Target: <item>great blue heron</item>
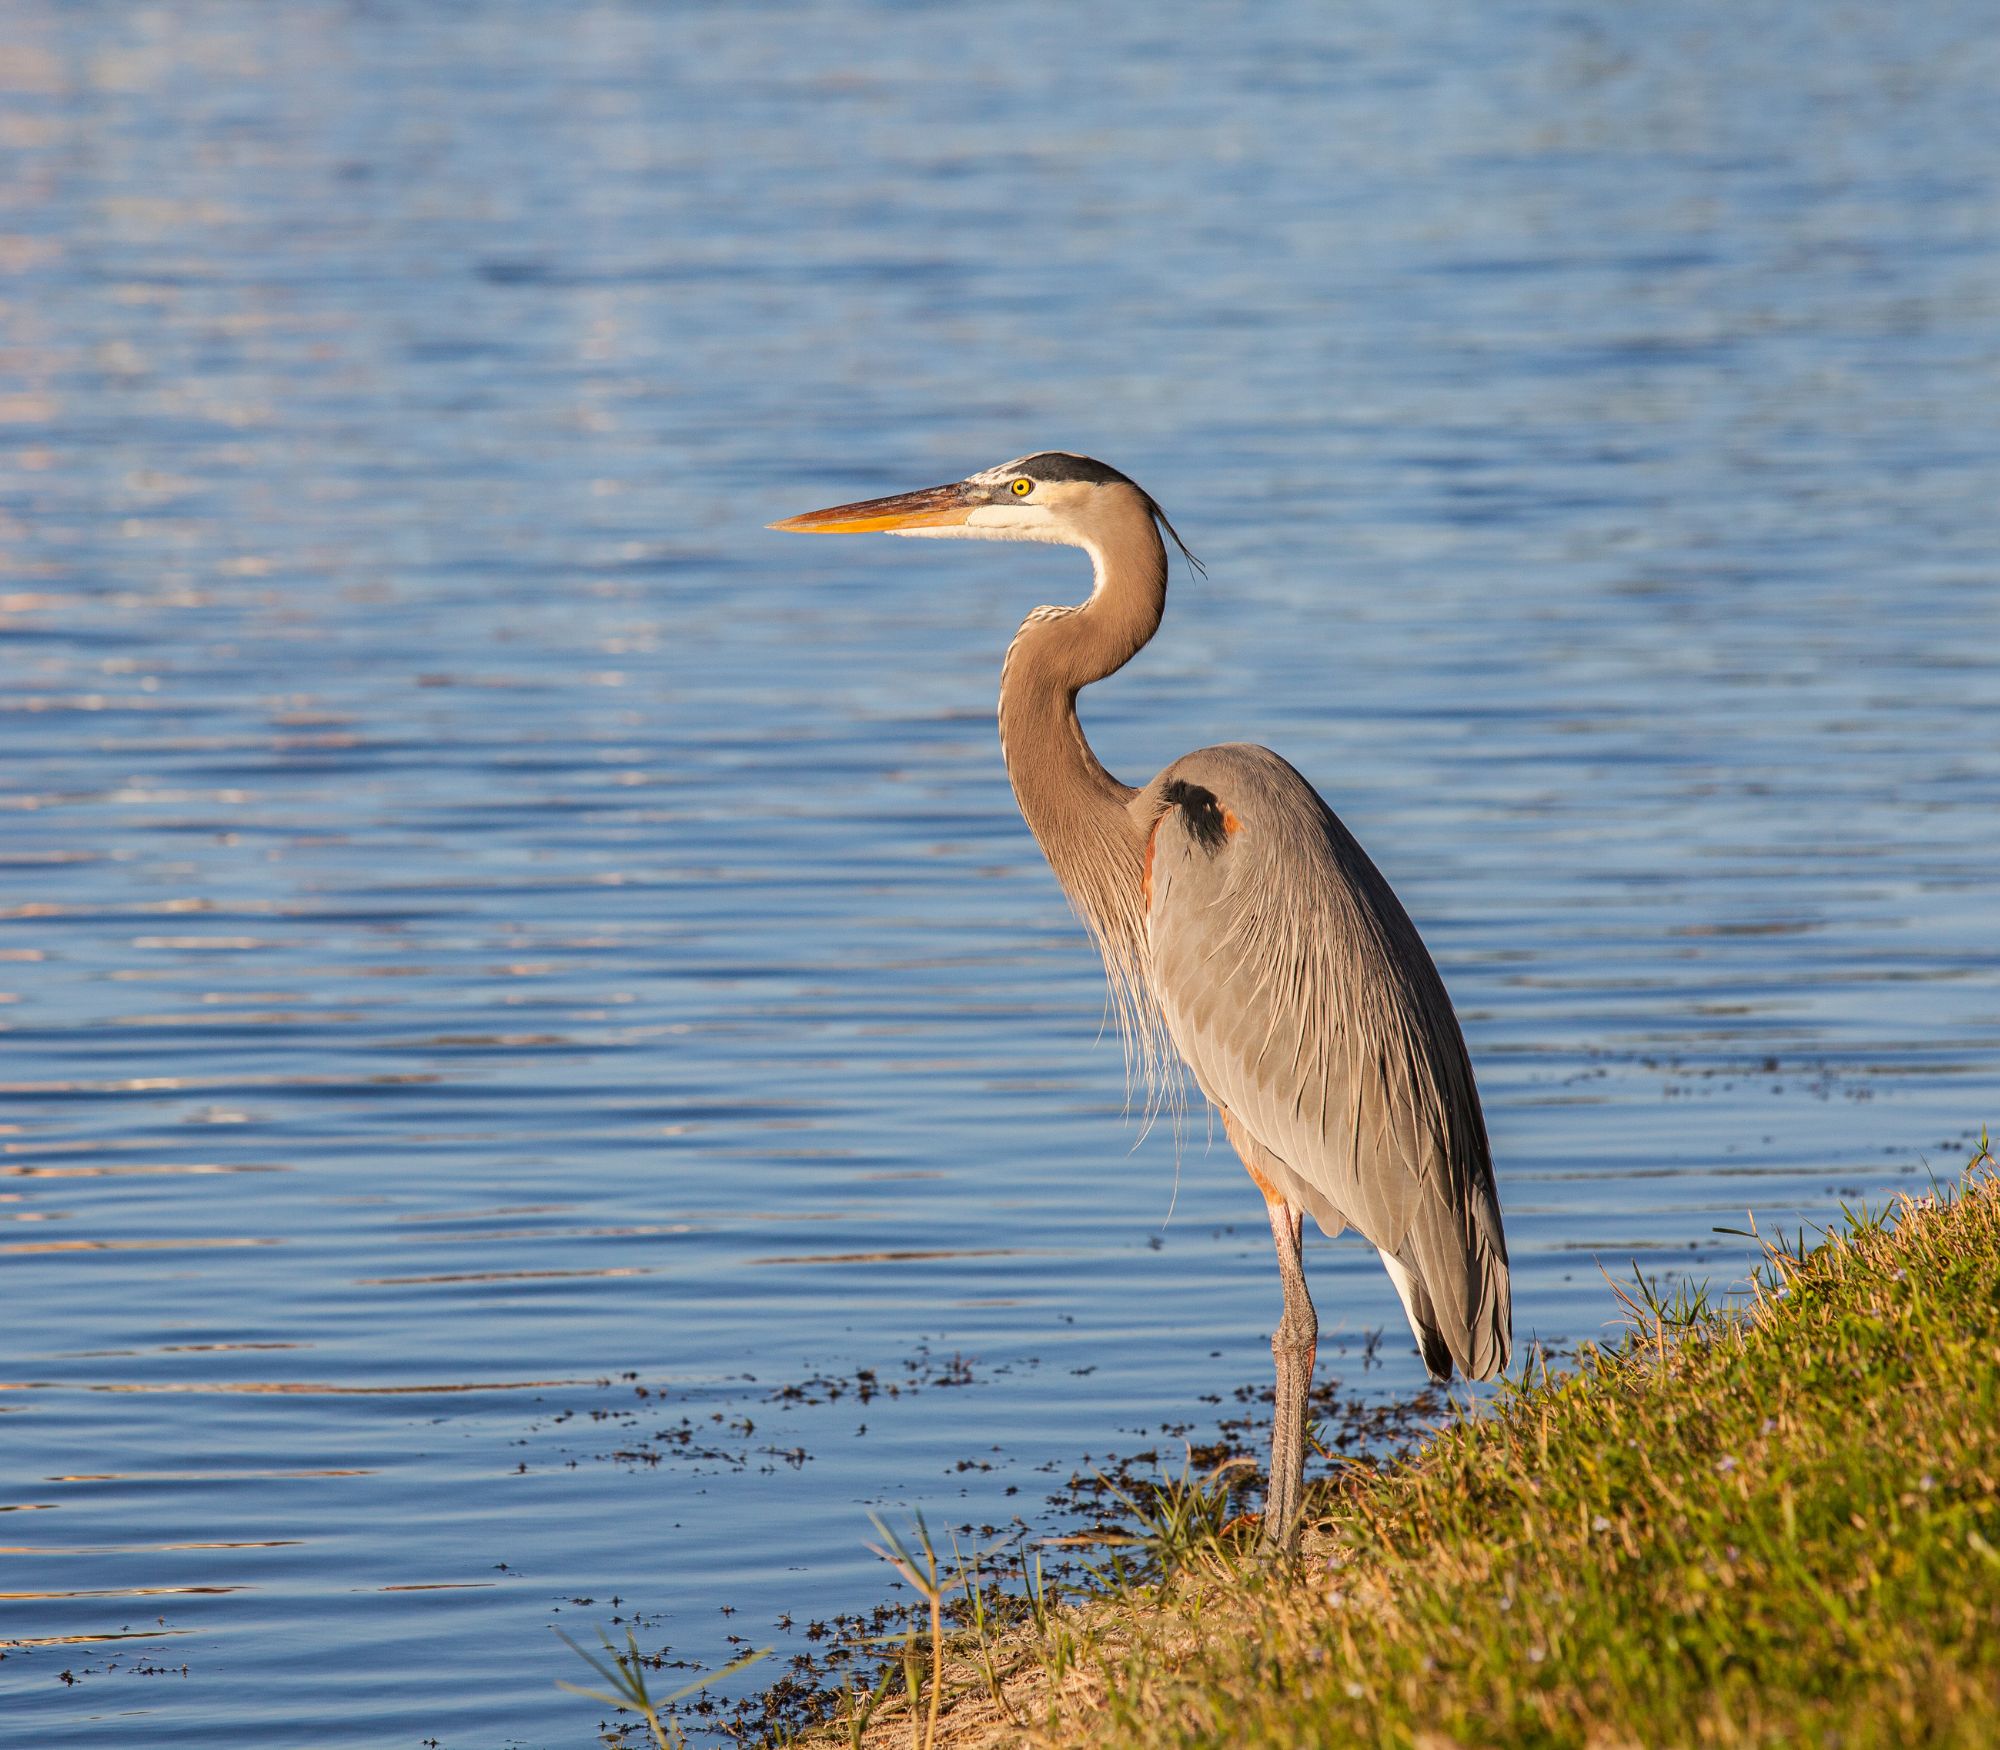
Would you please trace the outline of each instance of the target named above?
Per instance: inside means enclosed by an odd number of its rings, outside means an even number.
[[[1117,781],[1094,756],[1075,713],[1080,689],[1117,671],[1152,638],[1164,611],[1169,561],[1161,530],[1181,544],[1156,502],[1127,476],[1092,458],[1049,450],[938,487],[810,512],[770,525],[781,530],[1062,543],[1084,549],[1094,564],[1094,590],[1082,605],[1035,608],[1006,652],[999,690],[1000,741],[1019,807],[1063,888],[1100,947],[1128,1042],[1156,1069],[1165,1037],[1186,1062],[1267,1203],[1285,1297],[1273,1344],[1277,1390],[1264,1537],[1283,1551],[1296,1546],[1317,1323],[1301,1264],[1301,1227],[1307,1211],[1330,1236],[1352,1226],[1380,1251],[1432,1379],[1492,1377],[1508,1363],[1511,1340],[1510,1276],[1487,1139],[1468,1056],[1447,993],[1420,936],[1384,878],[1307,780],[1273,751],[1238,743],[1188,753],[1138,790]]]

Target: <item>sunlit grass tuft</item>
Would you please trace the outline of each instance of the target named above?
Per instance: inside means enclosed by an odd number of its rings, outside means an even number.
[[[1227,1458],[1199,1477],[1193,1476],[1191,1451],[1179,1475],[1127,1489],[1105,1477],[1105,1487],[1126,1509],[1132,1529],[1131,1544],[1141,1552],[1153,1576],[1167,1583],[1189,1568],[1229,1572],[1243,1551],[1244,1518],[1233,1511],[1233,1473],[1254,1469],[1254,1461],[1244,1457]]]

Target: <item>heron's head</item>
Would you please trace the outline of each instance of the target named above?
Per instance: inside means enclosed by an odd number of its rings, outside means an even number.
[[[819,533],[881,532],[920,537],[1052,542],[1089,548],[1100,545],[1113,530],[1138,518],[1156,522],[1186,552],[1155,500],[1127,476],[1095,459],[1063,451],[1046,451],[1023,457],[942,486],[805,513],[768,525],[781,531]]]

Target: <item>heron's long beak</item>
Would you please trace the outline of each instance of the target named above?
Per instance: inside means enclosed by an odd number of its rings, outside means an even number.
[[[803,513],[768,525],[771,529],[790,532],[832,533],[879,532],[952,525],[965,522],[973,509],[987,500],[976,489],[957,482],[926,489]]]

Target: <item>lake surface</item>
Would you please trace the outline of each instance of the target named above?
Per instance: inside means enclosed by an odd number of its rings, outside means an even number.
[[[1025,611],[1086,587],[1074,553],[767,535],[771,518],[1063,446],[1104,456],[1148,485],[1202,558],[1152,649],[1085,703],[1106,763],[1132,781],[1206,741],[1264,740],[1312,775],[1405,897],[1459,1003],[1486,1101],[1516,1273],[1517,1338],[1571,1344],[1614,1316],[1600,1266],[1740,1279],[1746,1220],[1790,1229],[1956,1170],[1999,1105],[2000,56],[1987,8],[1408,6],[1218,8],[0,3],[0,1738],[50,1745],[563,1745],[590,1742],[600,1710],[553,1687],[582,1673],[551,1635],[621,1622],[705,1667],[886,1595],[864,1513],[1046,1529],[1048,1492],[1080,1465],[1205,1428],[1267,1374],[1278,1292],[1259,1202],[1219,1138],[1137,1133],[1094,961],[1010,803],[991,718],[1000,652]],[[1421,1376],[1386,1277],[1354,1240],[1310,1247],[1329,1375],[1372,1403],[1408,1399]]]

